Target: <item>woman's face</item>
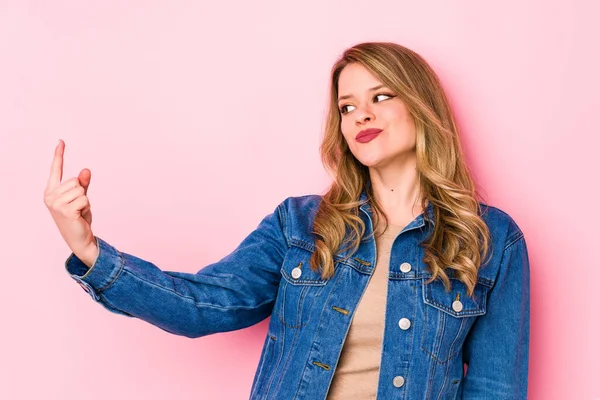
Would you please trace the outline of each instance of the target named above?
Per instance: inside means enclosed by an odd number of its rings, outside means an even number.
[[[414,155],[416,144],[416,135],[414,122],[401,99],[360,64],[348,64],[341,72],[338,84],[338,106],[341,117],[341,130],[353,155],[364,165],[368,167],[384,167],[393,161],[402,159],[407,155]],[[368,142],[362,142],[356,139],[359,132],[372,128],[382,129],[381,133]]]

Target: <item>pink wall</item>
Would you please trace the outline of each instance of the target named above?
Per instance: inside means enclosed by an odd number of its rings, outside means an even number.
[[[69,251],[42,202],[53,150],[59,138],[66,140],[65,180],[86,168],[92,169],[90,192],[94,232],[122,250],[152,261],[164,269],[193,272],[227,254],[286,196],[323,192],[329,180],[318,159],[329,68],[342,49],[365,40],[390,40],[409,46],[428,59],[446,84],[462,129],[471,166],[490,203],[510,213],[526,233],[532,265],[532,302],[530,399],[600,399],[599,299],[598,215],[594,193],[599,173],[598,93],[600,89],[598,47],[600,2],[584,1],[423,2],[307,1],[300,2],[262,1],[211,2],[210,7],[191,1],[0,1],[0,157],[1,185],[0,265],[4,283],[0,295],[2,309],[0,398],[89,399],[126,398],[247,399],[268,321],[245,330],[192,340],[171,335],[141,321],[112,314],[97,304],[62,270]]]

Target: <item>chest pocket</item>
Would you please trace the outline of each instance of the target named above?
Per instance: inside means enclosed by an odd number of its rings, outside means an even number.
[[[314,310],[319,308],[320,294],[327,281],[322,278],[319,272],[312,271],[310,267],[310,259],[312,252],[303,248],[292,245],[287,253],[281,268],[281,273],[282,277],[275,309],[279,319],[285,325],[290,328],[300,328],[308,324],[311,314]]]
[[[445,363],[458,354],[470,329],[477,317],[486,313],[486,303],[489,291],[489,287],[480,283],[476,284],[473,298],[468,296],[466,286],[459,279],[450,278],[451,288],[450,292],[446,292],[443,282],[437,279],[429,284],[424,284],[428,278],[423,278],[422,283],[422,289],[424,305],[424,322],[421,340],[421,348],[438,363]]]

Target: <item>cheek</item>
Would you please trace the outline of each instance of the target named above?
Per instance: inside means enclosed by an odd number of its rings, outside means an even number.
[[[403,133],[403,136],[416,137],[416,134],[414,122],[411,116],[402,108],[400,109],[390,110],[386,110],[385,117],[389,124],[401,133]]]
[[[346,120],[348,119],[343,118],[340,124],[340,129],[346,141],[349,142],[351,141],[350,134],[351,130],[350,123]]]
[[[407,125],[410,121],[410,117],[406,109],[402,105],[394,105],[389,107],[385,107],[385,108],[381,110],[380,116],[388,122],[398,126]]]

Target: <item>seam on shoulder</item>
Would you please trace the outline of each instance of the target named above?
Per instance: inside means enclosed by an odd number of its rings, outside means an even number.
[[[522,231],[518,230],[514,235],[514,237],[510,239],[507,240],[507,244],[505,246],[504,251],[505,251],[510,247],[521,239],[524,238],[524,235]]]
[[[277,208],[279,218],[283,234],[285,242],[286,242],[288,249],[290,248],[290,241],[287,234],[287,213],[284,206],[285,202],[284,200]]]

